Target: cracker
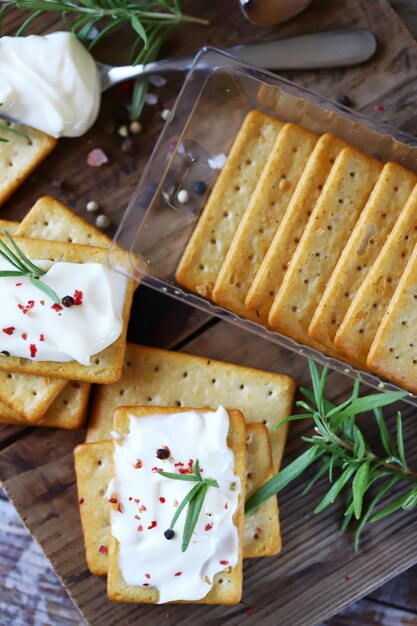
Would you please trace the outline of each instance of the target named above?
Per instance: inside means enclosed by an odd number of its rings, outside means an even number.
[[[330,173],[288,269],[271,309],[268,320],[272,328],[304,344],[323,350],[322,346],[308,336],[308,327],[332,272],[378,177],[383,164],[348,146],[340,152]],[[324,350],[331,354],[337,350]]]
[[[127,327],[135,284],[130,279],[127,283],[123,315],[124,322],[122,332],[117,340],[100,353],[92,357],[92,363],[88,366],[84,366],[74,361],[63,363],[44,361],[33,361],[12,356],[0,359],[0,370],[23,373],[39,376],[107,384],[116,381],[121,376],[126,342]],[[46,241],[34,239],[16,238],[18,244],[29,258],[40,260],[45,259],[81,263],[86,262],[107,264],[107,249],[60,242]]]
[[[113,441],[80,444],[74,451],[81,519],[83,530],[87,563],[91,573],[98,575],[107,575],[107,554],[100,552],[100,546],[104,546],[107,551],[109,545],[110,531],[108,522],[109,514],[109,506],[107,488],[112,477],[112,467],[110,461],[113,449]],[[277,498],[272,497],[255,511],[245,515],[245,521],[243,537],[243,558],[270,556],[274,555],[281,549],[281,539]],[[263,424],[246,424],[246,499],[273,474],[271,453],[267,429]]]
[[[240,315],[265,324],[266,320],[261,318],[258,311],[249,311],[245,306],[245,298],[257,271],[267,251],[273,237],[281,221],[296,186],[317,140],[317,136],[294,124],[286,124],[280,132],[234,238],[218,276],[211,296],[215,302]]]
[[[43,416],[36,423],[28,422],[27,419],[11,409],[4,404],[0,404],[0,424],[9,424],[39,426],[52,427],[67,429],[75,429],[81,427],[86,417],[87,407],[91,385],[87,383],[73,382],[69,381],[65,386],[61,393],[57,396]]]
[[[360,362],[365,363],[377,330],[384,317],[385,313],[414,247],[417,242],[417,185],[410,196],[406,204],[375,262],[357,292],[335,336],[335,345],[349,355],[354,355]]]
[[[0,233],[4,233],[7,230],[10,234],[14,235],[16,231],[19,226],[19,222],[9,221],[11,220],[0,219]]]
[[[50,379],[40,376],[34,376],[10,371],[9,362],[12,357],[3,357],[0,362],[1,367],[3,359],[5,361],[9,371],[4,371],[0,370],[0,401],[28,420],[28,422],[35,422],[39,420],[58,395],[62,392],[68,381],[57,379]]]
[[[49,196],[44,196],[39,199],[26,215],[15,233],[19,236],[86,245],[108,248],[111,243],[111,239],[89,223],[69,209],[59,201]]]
[[[356,293],[386,240],[417,181],[416,176],[395,163],[387,163],[383,168],[376,184],[362,213],[340,257],[313,317],[308,330],[310,336],[323,345],[332,349],[336,332],[342,321]]]
[[[233,568],[229,567],[214,576],[213,585],[208,594],[200,600],[189,602],[193,604],[217,604],[232,605],[238,603],[241,599],[243,578],[242,565],[242,540],[244,520],[246,452],[245,437],[245,422],[243,414],[239,410],[230,409],[228,412],[230,420],[229,424],[228,443],[234,454],[234,474],[240,478],[242,488],[239,497],[239,506],[233,520],[238,529],[239,537],[239,553],[238,564]],[[118,555],[119,551],[117,540],[111,535],[109,549],[107,588],[109,599],[113,601],[118,601],[144,603],[157,603],[159,595],[158,591],[152,587],[146,588],[128,585],[124,580],[120,571]],[[129,422],[129,414],[140,416],[154,413],[155,409],[151,407],[121,407],[116,411],[114,419],[114,429],[118,432],[123,433],[128,432]],[[159,413],[174,413],[189,410],[185,408],[177,408],[163,407],[158,409]],[[199,410],[209,410],[205,408]]]
[[[113,464],[112,459],[113,443],[108,441],[78,445],[74,451],[75,468],[81,520],[86,552],[86,559],[88,568],[93,575],[107,575],[108,558],[107,553],[109,544],[110,532],[109,506],[107,492],[108,487],[113,474]]]
[[[319,197],[336,158],[342,148],[347,147],[345,143],[329,134],[325,134],[318,140],[306,166],[269,248],[260,266],[248,291],[245,302],[246,307],[251,310],[257,310],[261,319],[266,320],[274,299],[293,255],[302,236],[309,218]]]
[[[414,249],[387,309],[370,349],[367,361],[369,369],[381,375],[417,394],[417,344],[416,340],[417,310],[416,306],[417,296],[417,243]]]
[[[0,129],[0,138],[8,140],[0,142],[0,169],[2,173],[0,187],[0,204],[4,203],[9,196],[14,192],[48,154],[50,153],[57,143],[56,139],[42,132],[29,127],[2,120],[2,124],[6,124],[11,128],[18,130],[28,135],[30,141],[26,138],[19,136],[14,133]]]
[[[266,425],[270,438],[275,472],[279,468],[286,440],[287,424],[275,430],[275,425],[291,413],[295,387],[295,381],[287,376],[185,354],[132,344],[128,344],[122,378],[115,384],[97,389],[92,409],[87,437],[87,441],[109,440],[114,410],[121,404],[171,406],[212,406],[237,407],[243,412],[248,422],[260,422]]]
[[[247,558],[277,555],[281,548],[281,538],[278,505],[277,497],[271,497],[257,509],[245,515],[243,538],[243,557]],[[274,474],[273,469],[270,443],[267,428],[262,424],[247,423],[246,428],[247,458],[245,496],[246,500]]]
[[[231,149],[227,160],[217,180],[202,214],[184,252],[176,271],[177,282],[194,292],[206,297],[210,296],[222,264],[241,219],[247,207],[277,136],[284,124],[276,119],[256,110],[248,114],[239,132]]]

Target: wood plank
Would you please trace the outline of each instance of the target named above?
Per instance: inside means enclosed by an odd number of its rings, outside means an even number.
[[[417,626],[417,614],[404,610],[382,605],[370,600],[363,600],[345,609],[338,615],[326,622],[324,626],[387,626],[404,624],[408,626]]]
[[[264,559],[245,563],[245,602],[234,608],[216,607],[210,610],[210,621],[218,619],[227,624],[239,624],[249,605],[264,624],[284,623],[289,626],[306,623],[305,606],[309,607],[309,624],[319,624],[330,615],[415,562],[414,546],[417,535],[417,519],[413,515],[398,514],[381,522],[367,531],[361,553],[356,557],[353,551],[351,534],[341,535],[339,531],[341,511],[338,505],[316,518],[311,512],[326,487],[322,482],[312,493],[300,498],[304,482],[295,484],[283,493],[280,499],[283,531],[284,549],[278,559]],[[136,618],[151,624],[160,617],[161,607],[142,607],[112,604],[106,600],[105,581],[90,576],[86,571],[76,501],[75,480],[72,467],[72,448],[81,437],[81,433],[55,433],[53,445],[38,429],[0,453],[0,465],[5,488],[28,526],[44,548],[74,600],[80,606],[87,621],[105,624]],[[236,327],[220,322],[184,347],[187,351],[218,357],[221,351],[234,361],[278,371],[286,370],[297,374],[300,382],[308,382],[303,358],[287,352]],[[170,608],[167,623],[208,623],[206,608],[179,606]],[[298,435],[306,431],[305,425],[298,423],[292,429],[286,456],[287,461],[300,451],[301,445]],[[415,441],[417,426],[411,417],[414,411],[406,406],[404,413],[406,418],[405,433],[407,441]],[[330,375],[329,388],[338,394],[349,387],[349,380],[333,372]],[[410,451],[410,465],[417,465],[417,449]],[[285,589],[285,594],[271,594],[271,590]],[[384,537],[384,552],[380,548],[380,536]],[[61,537],[65,528],[65,542]]]

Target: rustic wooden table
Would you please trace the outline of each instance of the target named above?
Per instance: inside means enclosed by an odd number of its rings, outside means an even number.
[[[0,493],[0,624],[6,626],[32,625],[39,626],[50,624],[55,626],[76,625],[84,623],[36,542],[22,524],[19,516],[5,495]],[[140,320],[142,328],[131,328],[131,340],[180,348],[187,342],[193,352],[193,339],[201,337],[195,351],[211,350],[209,332],[205,345],[202,335],[211,328],[211,322],[201,313],[187,312],[173,302],[150,293],[142,293],[141,298],[142,314]],[[346,608],[336,616],[326,621],[327,626],[375,624],[388,626],[400,624],[417,625],[417,602],[416,585],[417,565],[358,602]],[[398,41],[397,56],[392,55],[387,72],[406,72],[402,81],[398,81],[397,90],[401,94],[391,95],[388,87],[383,101],[392,109],[389,121],[393,124],[398,113],[399,124],[415,134],[417,130],[416,75],[407,65],[411,62],[407,56],[407,45]],[[413,35],[417,38],[417,8],[415,0],[391,0],[392,4]],[[86,199],[85,193],[94,193],[95,187],[84,182],[85,172],[80,172],[82,195],[77,193],[77,185],[64,191],[63,198],[79,211]],[[122,187],[132,183],[132,166],[124,156],[118,177],[120,193],[112,196],[112,200],[119,198],[122,207],[131,190]],[[25,211],[27,186],[5,208],[4,217],[20,217]],[[364,98],[357,79],[352,79],[345,84],[364,110],[372,111],[372,97]],[[147,148],[160,129],[161,122],[155,120],[159,113],[148,113],[147,121],[154,125],[146,137]],[[10,429],[0,440],[3,451],[20,438],[18,429]],[[356,0],[357,9],[369,13],[380,8],[380,2],[371,0],[365,3]],[[315,85],[318,81],[324,93],[334,94],[325,81],[303,77],[303,82]],[[60,175],[67,162],[66,155],[71,153],[67,143],[62,152]],[[233,25],[236,31],[229,39],[239,39],[240,31],[247,32],[240,22]],[[45,186],[37,182],[36,177],[32,182],[34,187],[32,195],[45,191]],[[5,454],[6,473],[10,479],[10,458]],[[317,27],[330,27],[331,23],[317,19]],[[287,28],[290,35],[297,32],[296,21]],[[102,198],[106,192],[106,183],[102,178]],[[245,361],[245,356],[234,354],[235,360]],[[159,306],[157,320],[150,314]],[[255,360],[258,365],[262,362],[261,355],[255,355]],[[142,167],[146,153],[140,162],[133,165]],[[232,359],[228,349],[222,356]],[[48,170],[44,168],[38,176],[46,175]],[[381,552],[386,548],[381,537]],[[317,4],[326,5],[324,1],[317,0]],[[168,106],[173,102],[168,101],[161,104]],[[417,57],[411,54],[413,64]],[[370,80],[369,89],[375,89]],[[51,193],[51,177],[48,178]],[[108,183],[114,185],[115,178]]]

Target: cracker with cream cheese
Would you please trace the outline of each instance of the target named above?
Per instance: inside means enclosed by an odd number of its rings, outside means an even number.
[[[0,370],[68,380],[77,380],[104,384],[114,382],[121,377],[126,341],[127,325],[129,317],[135,283],[129,279],[126,285],[125,297],[123,307],[123,324],[122,331],[118,339],[101,352],[91,357],[91,364],[86,366],[74,361],[64,363],[49,361],[33,361],[19,357],[7,356],[0,358]],[[34,239],[16,238],[16,241],[28,258],[38,260],[62,261],[76,263],[99,263],[107,266],[107,251],[102,248],[59,242],[46,241]],[[126,257],[120,252],[121,262],[127,262]]]
[[[275,472],[279,469],[287,435],[287,424],[275,430],[275,425],[291,413],[295,387],[295,381],[288,376],[186,354],[132,344],[128,344],[122,378],[112,386],[100,387],[96,390],[87,437],[87,441],[109,440],[114,411],[122,404],[139,405],[180,406],[223,406],[232,408],[237,407],[243,412],[248,422],[259,422],[265,425],[269,433]]]
[[[229,429],[227,439],[227,445],[232,450],[234,458],[234,475],[240,479],[241,491],[238,497],[238,507],[233,517],[233,522],[237,529],[239,540],[237,563],[234,568],[220,563],[224,568],[214,576],[211,587],[206,596],[190,603],[217,604],[231,605],[238,603],[241,599],[243,578],[242,567],[242,541],[244,516],[246,452],[245,441],[245,422],[243,414],[239,411],[231,409],[228,413],[229,417]],[[143,603],[151,604],[158,603],[160,595],[157,589],[152,587],[152,583],[141,586],[135,586],[127,584],[122,575],[119,560],[119,542],[111,535],[109,548],[108,573],[107,586],[109,599],[113,601]],[[129,416],[140,417],[155,414],[155,407],[121,407],[115,412],[114,425],[115,431],[122,434],[129,432]],[[184,408],[158,407],[158,414],[175,414],[189,410]],[[204,412],[209,409],[196,409]],[[115,503],[111,507],[118,507]],[[152,568],[151,562],[148,568]],[[182,602],[180,599],[174,602]]]
[[[111,457],[114,444],[110,441],[103,441],[78,445],[74,452],[80,513],[85,545],[86,559],[89,570],[96,575],[107,575],[107,554],[110,536],[109,525],[109,507],[107,488],[112,477]],[[245,515],[243,538],[243,558],[269,556],[277,554],[281,547],[281,538],[277,498],[272,497],[256,510]],[[268,433],[263,424],[246,424],[246,499],[273,475],[272,459]]]

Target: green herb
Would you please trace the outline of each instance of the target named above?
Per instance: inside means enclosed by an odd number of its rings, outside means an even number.
[[[46,272],[34,264],[23,252],[9,232],[4,231],[12,247],[10,247],[0,240],[0,256],[2,257],[16,269],[14,270],[4,270],[0,271],[0,277],[19,277],[24,276],[28,277],[31,283],[52,299],[55,303],[60,304],[60,300],[57,294],[50,287],[40,280],[40,276],[46,275]]]
[[[39,16],[46,12],[57,12],[67,24],[69,21],[71,30],[90,50],[105,36],[127,23],[137,35],[131,50],[131,64],[147,63],[156,59],[160,48],[168,32],[181,23],[208,25],[207,20],[183,14],[180,0],[151,0],[139,2],[124,0],[4,0],[4,6],[0,13],[10,6],[14,6],[31,13],[17,31],[16,35],[22,35],[30,24]],[[131,119],[137,119],[142,109],[149,81],[145,78],[138,78],[135,84],[131,113]]]
[[[256,509],[271,496],[278,493],[317,460],[322,463],[303,493],[308,491],[323,475],[328,474],[331,487],[315,509],[314,513],[320,513],[336,500],[343,490],[347,489],[347,505],[342,526],[344,531],[353,519],[358,522],[355,534],[355,549],[358,550],[360,537],[366,522],[375,522],[399,509],[410,510],[417,506],[417,473],[409,469],[404,449],[401,413],[397,412],[397,425],[395,442],[391,439],[381,407],[390,405],[406,396],[406,392],[385,392],[359,397],[360,378],[355,381],[351,396],[338,407],[326,399],[324,394],[328,370],[324,368],[320,375],[314,361],[309,362],[313,390],[301,389],[307,401],[299,401],[296,405],[303,409],[304,413],[291,416],[280,422],[276,428],[289,421],[308,419],[313,420],[315,435],[301,438],[310,445],[307,450],[257,490],[246,502],[246,513]],[[378,428],[381,445],[384,453],[381,457],[371,449],[356,421],[356,416],[372,410]],[[400,484],[407,487],[405,493],[375,513],[376,506]],[[373,495],[366,504],[365,499],[372,491]]]
[[[193,470],[193,474],[185,474],[165,472],[159,469],[157,473],[164,477],[176,480],[189,481],[197,483],[187,494],[179,505],[172,519],[168,530],[173,530],[176,523],[180,515],[187,505],[188,505],[182,540],[182,551],[185,552],[188,547],[200,515],[201,511],[209,486],[219,488],[217,481],[211,478],[204,478],[201,476],[198,459],[196,459]]]

